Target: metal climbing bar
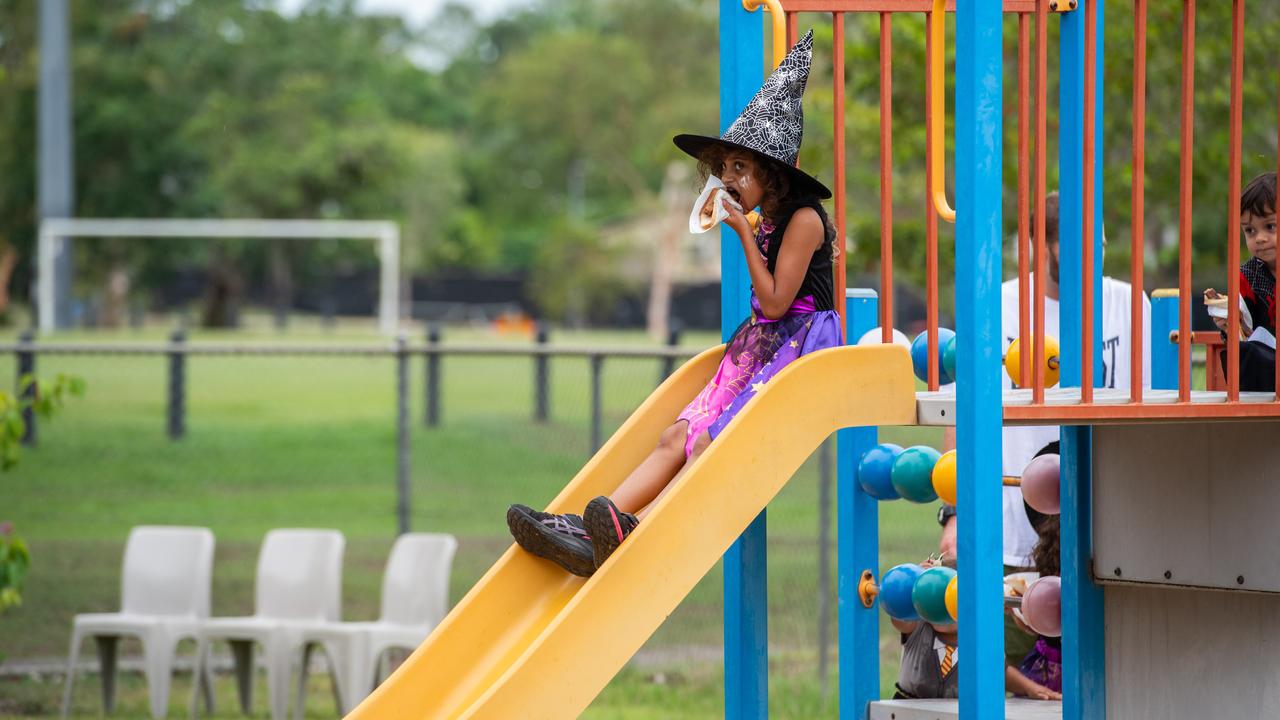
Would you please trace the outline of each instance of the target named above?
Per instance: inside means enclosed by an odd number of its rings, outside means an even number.
[[[1048,47],[1047,26],[1048,0],[1040,0],[1036,7],[1036,111],[1035,208],[1034,297],[1033,318],[1034,319],[1032,405],[1044,404],[1045,366],[1046,362],[1044,332],[1047,283],[1046,238],[1047,156],[1047,59]]]
[[[1095,317],[1094,296],[1095,200],[1095,112],[1096,104],[1095,81],[1097,63],[1096,52],[1097,45],[1096,28],[1097,2],[1087,1],[1085,5],[1084,91],[1083,96],[1083,150],[1082,233],[1081,348],[1080,383],[1082,404],[1093,403],[1094,387],[1094,365],[1098,349],[1094,339],[1094,321]]]
[[[1145,211],[1145,151],[1146,55],[1147,51],[1146,36],[1147,15],[1146,0],[1135,0],[1134,19],[1134,37],[1132,135],[1131,242],[1131,286],[1130,403],[1141,403],[1143,399],[1143,338],[1147,329],[1143,327],[1143,276],[1145,261],[1144,215]]]
[[[845,159],[846,155],[845,134],[845,37],[844,14],[836,11],[832,16],[833,28],[833,98],[834,112],[833,125],[834,147],[834,193],[836,241],[841,252],[835,263],[835,281],[837,310],[842,318],[847,317],[845,256],[846,220],[846,174]]]
[[[892,66],[891,15],[882,11],[879,17],[879,67],[880,73],[879,96],[880,103],[879,126],[880,153],[879,157],[880,189],[881,334],[883,343],[892,343],[892,331],[894,326],[893,301],[892,162]]]
[[[1182,101],[1180,147],[1179,204],[1179,360],[1178,400],[1183,403],[1191,402],[1191,252],[1192,192],[1192,158],[1194,119],[1195,0],[1184,0],[1182,39],[1182,73],[1181,96]]]
[[[1228,252],[1228,334],[1226,366],[1227,394],[1228,403],[1239,401],[1240,366],[1239,361],[1240,316],[1239,311],[1240,224],[1241,214],[1240,208],[1242,109],[1243,39],[1244,0],[1234,0],[1232,11],[1232,48],[1231,91],[1230,102],[1228,204],[1227,214],[1228,226],[1227,242]]]
[[[929,188],[935,210],[941,218],[951,223],[955,223],[955,212],[946,199],[945,188],[945,83],[944,75],[945,55],[945,25],[946,19],[945,0],[934,0],[933,10],[929,13],[928,34],[931,49],[927,71],[931,84],[929,99],[932,108],[930,125],[932,125],[931,142],[934,146],[931,153],[932,183]]]
[[[1031,376],[1030,371],[1032,359],[1031,354],[1025,351],[1027,340],[1031,335],[1028,298],[1030,290],[1029,264],[1030,260],[1029,211],[1028,203],[1029,187],[1029,112],[1028,108],[1029,88],[1029,54],[1030,30],[1027,14],[1019,14],[1018,19],[1018,105],[1017,162],[1018,170],[1017,193],[1017,254],[1019,313],[1018,335],[1020,346],[1024,349],[1019,355],[1019,377],[1024,385]]]
[[[928,332],[928,388],[932,391],[939,388],[937,368],[938,288],[938,215],[934,212],[930,193],[925,193],[926,249],[926,321]],[[926,176],[926,187],[933,187],[932,143],[934,130],[932,121],[933,105],[930,100],[934,79],[929,73],[925,73],[925,86]],[[932,56],[933,48],[931,35],[926,32],[926,66]],[[932,11],[925,18],[927,24]]]

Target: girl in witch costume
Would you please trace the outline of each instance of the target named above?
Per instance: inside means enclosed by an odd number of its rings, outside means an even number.
[[[812,60],[812,32],[806,34],[792,49],[722,138],[678,134],[674,144],[698,160],[702,176],[717,175],[740,208],[760,208],[762,220],[754,231],[743,212],[726,201],[727,223],[741,242],[752,285],[751,312],[729,339],[717,374],[663,433],[656,447],[610,496],[600,496],[588,503],[582,515],[543,513],[522,505],[511,505],[507,518],[512,535],[525,550],[555,562],[573,574],[588,576],[600,567],[746,403],[782,368],[799,356],[844,343],[840,319],[834,308],[833,265],[836,233],[820,202],[832,195],[822,183],[795,167],[803,130],[802,97]]]

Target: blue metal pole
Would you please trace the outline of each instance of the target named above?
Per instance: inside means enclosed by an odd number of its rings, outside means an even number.
[[[1103,720],[1106,716],[1105,679],[1104,597],[1102,588],[1094,581],[1092,563],[1091,426],[1062,427],[1061,438],[1061,485],[1062,511],[1060,528],[1061,550],[1063,681],[1063,720]]]
[[[1059,325],[1061,356],[1060,387],[1079,387],[1081,375],[1079,360],[1081,356],[1082,308],[1082,247],[1083,178],[1084,10],[1082,4],[1078,9],[1061,16],[1059,69],[1060,75],[1059,152],[1059,235],[1060,245],[1059,268]]]
[[[1178,389],[1178,347],[1170,341],[1171,333],[1177,330],[1179,322],[1178,291],[1175,289],[1155,290],[1151,297],[1152,309],[1151,335],[1152,369],[1152,389]]]
[[[732,720],[766,718],[768,713],[767,626],[767,587],[766,516],[763,510],[723,558],[725,687],[725,716]],[[720,125],[722,132],[734,121],[763,82],[763,12],[745,12],[740,0],[719,0],[720,73]],[[731,228],[721,227],[721,336],[726,340],[749,311],[750,281],[740,245]]]
[[[1002,588],[1002,486],[995,480],[1001,476],[1000,303],[1002,219],[1002,4],[985,0],[958,0],[956,18],[956,268],[956,291],[958,351],[958,557],[960,578],[959,623],[966,670],[960,674],[960,708],[962,718],[1004,718],[1004,668]]]
[[[839,676],[840,680],[839,707],[841,718],[862,718],[867,716],[869,703],[879,698],[879,620],[877,607],[864,608],[857,593],[861,570],[867,569],[879,575],[878,528],[878,502],[862,491],[856,479],[856,468],[863,454],[877,443],[877,429],[873,427],[839,429],[837,433],[837,557]],[[878,296],[873,289],[848,289],[846,293],[846,340],[851,344],[869,330],[878,326]]]
[[[1063,387],[1079,387],[1081,378],[1082,269],[1083,143],[1083,120],[1086,2],[1098,2],[1095,17],[1095,154],[1094,243],[1095,331],[1093,353],[1095,386],[1103,380],[1100,361],[1102,250],[1102,95],[1104,75],[1102,44],[1104,21],[1103,0],[1083,0],[1077,10],[1062,16],[1060,55],[1061,88],[1060,101],[1060,321]],[[1063,427],[1061,480],[1062,510],[1060,521],[1063,634],[1063,720],[1093,720],[1105,717],[1105,680],[1102,589],[1093,581],[1091,559],[1091,427]]]

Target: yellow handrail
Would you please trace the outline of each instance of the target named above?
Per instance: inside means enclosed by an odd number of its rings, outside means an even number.
[[[934,207],[939,217],[948,222],[955,223],[955,212],[948,203],[945,191],[945,81],[944,75],[946,0],[935,0],[929,22],[930,26],[932,56],[930,64],[931,86],[930,102],[931,110],[931,155],[932,183],[931,194]]]
[[[762,7],[766,7],[771,14],[773,30],[773,40],[772,44],[773,56],[772,66],[776,68],[783,60],[787,52],[786,19],[780,0],[742,0],[743,7],[748,12],[753,12]]]

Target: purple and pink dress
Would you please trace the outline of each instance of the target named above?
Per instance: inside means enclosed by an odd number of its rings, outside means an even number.
[[[679,415],[677,419],[688,421],[685,455],[690,455],[696,439],[705,429],[713,440],[758,391],[784,367],[798,357],[823,349],[843,345],[843,332],[839,316],[834,310],[834,295],[832,245],[824,242],[811,258],[805,277],[792,305],[780,319],[772,320],[765,317],[754,291],[751,298],[751,314],[735,331],[726,344],[725,354],[715,375],[698,395]],[[762,221],[754,240],[770,271],[774,272],[787,223],[773,225]],[[830,223],[821,205],[815,202],[810,205],[821,215],[825,228]]]

